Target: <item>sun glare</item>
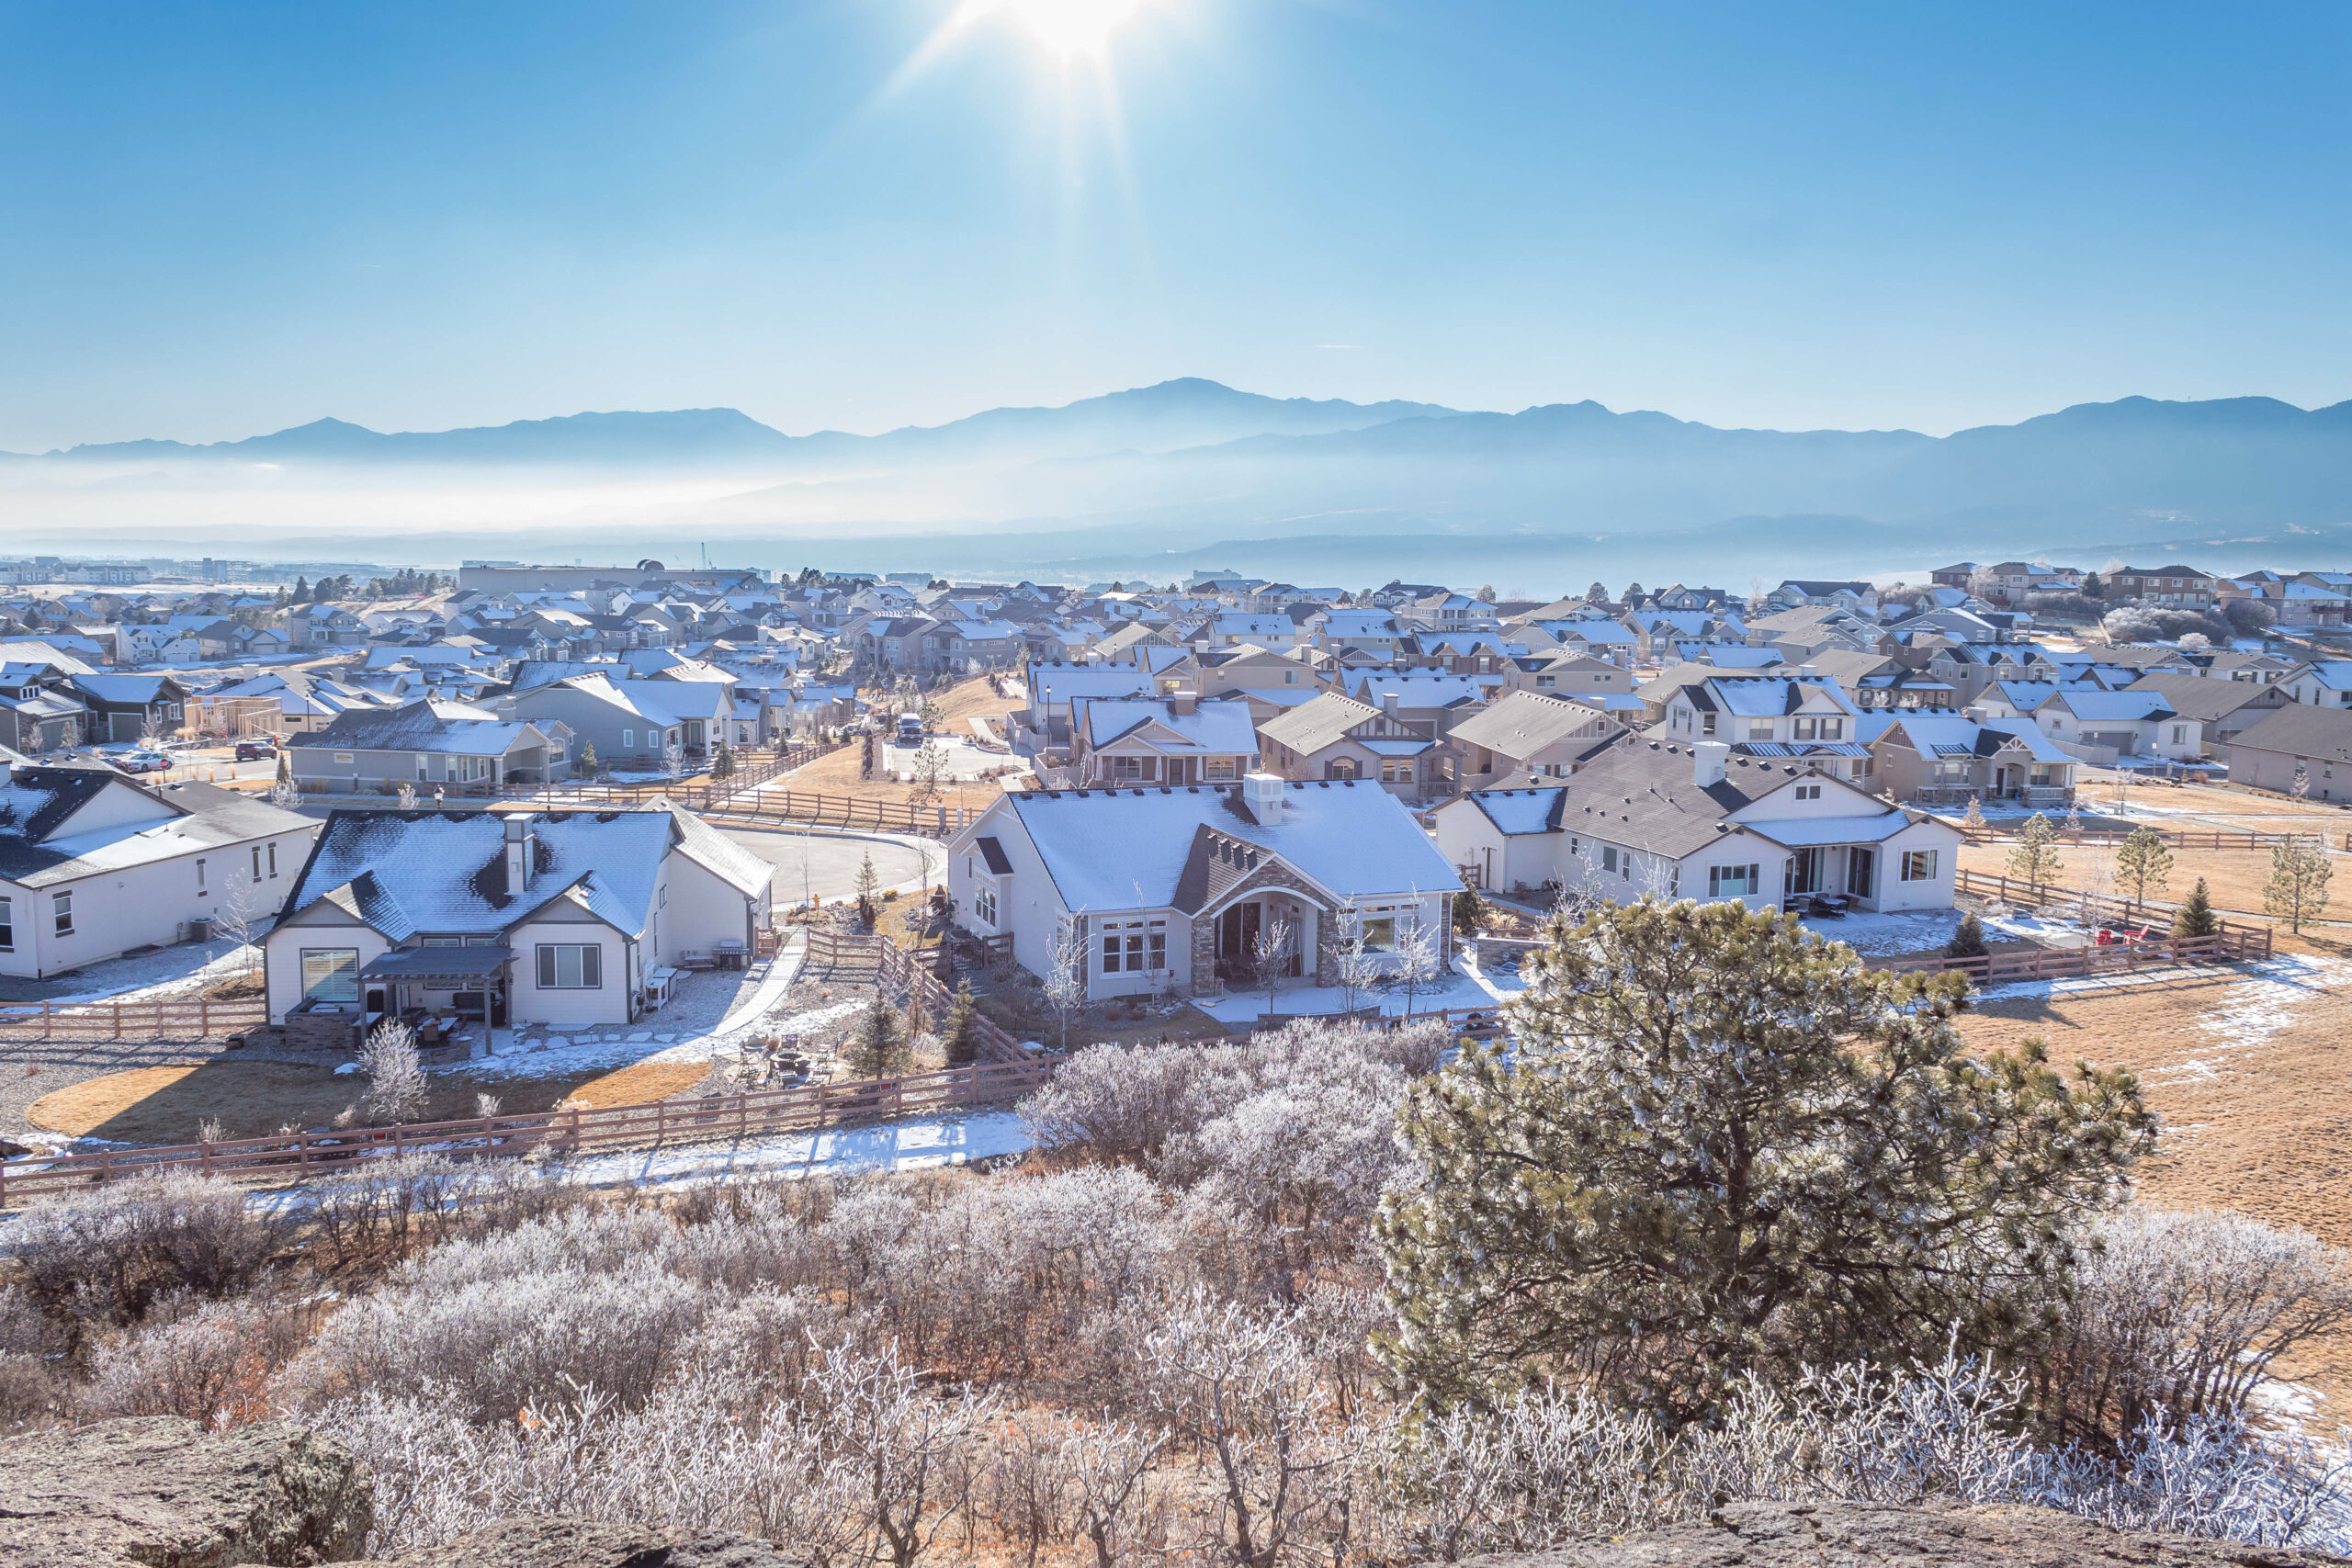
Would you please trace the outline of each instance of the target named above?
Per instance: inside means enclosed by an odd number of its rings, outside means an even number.
[[[1018,25],[1046,51],[1065,60],[1106,54],[1113,34],[1145,6],[1148,0],[985,0],[975,9]]]

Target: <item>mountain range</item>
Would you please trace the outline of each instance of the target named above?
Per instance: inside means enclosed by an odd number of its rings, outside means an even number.
[[[1582,400],[1493,413],[1419,402],[1278,400],[1191,378],[1047,408],[998,408],[935,427],[788,435],[732,409],[594,413],[442,432],[382,434],[332,418],[244,440],[196,446],[164,440],[114,443],[0,460],[0,483],[53,489],[79,474],[155,487],[304,482],[393,491],[453,474],[498,484],[687,476],[715,481],[714,500],[564,521],[707,528],[687,537],[792,538],[1085,534],[1154,556],[1214,541],[1340,540],[1518,539],[1554,554],[1589,546],[1804,553],[1816,562],[2093,549],[2262,547],[2297,538],[2293,553],[2330,563],[2352,543],[2352,401],[2310,411],[2264,397],[2177,402],[2131,397],[1937,437],[1905,430],[1788,432],[1720,427]]]

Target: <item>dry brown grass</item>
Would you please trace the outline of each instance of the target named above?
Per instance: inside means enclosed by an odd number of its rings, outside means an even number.
[[[1991,1000],[1963,1017],[1962,1031],[1976,1047],[2009,1046],[2040,1035],[2060,1064],[2084,1059],[2134,1070],[2164,1129],[2158,1154],[2138,1172],[2142,1200],[2166,1207],[2233,1209],[2272,1224],[2298,1226],[2335,1245],[2352,1246],[2352,973],[2337,958],[2335,971],[2297,987],[2261,983],[2234,967],[2196,971],[2172,981],[2035,1000]],[[2342,1402],[2352,1397],[2352,1340],[2328,1346],[2287,1370]]]
[[[99,1077],[52,1092],[29,1106],[27,1119],[44,1131],[125,1143],[179,1144],[197,1140],[200,1122],[217,1119],[229,1137],[264,1136],[285,1127],[319,1128],[362,1097],[367,1084],[357,1075],[336,1076],[331,1068],[293,1063],[211,1059],[198,1065],[148,1066]],[[475,1096],[485,1091],[499,1096],[506,1111],[547,1111],[571,1090],[578,1079],[478,1080],[467,1073],[435,1073],[421,1121],[462,1119],[475,1114]]]
[[[2272,851],[2264,848],[2243,850],[2174,850],[2167,891],[2149,890],[2150,898],[2177,902],[2186,897],[2199,875],[2207,879],[2209,895],[2219,913],[2262,918],[2264,891],[2271,874]],[[2100,874],[2115,863],[2113,846],[2063,845],[2060,882],[2071,886],[2091,886],[2116,897],[2127,893]],[[2011,843],[1994,841],[1963,843],[1959,852],[1962,868],[1996,876],[2006,873]],[[2341,920],[2352,918],[2352,856],[2336,851],[2331,857],[2338,874],[2330,886],[2331,904],[2326,918]]]
[[[565,1104],[584,1110],[663,1100],[693,1088],[710,1075],[707,1062],[647,1061],[629,1066],[580,1084],[566,1099]]]

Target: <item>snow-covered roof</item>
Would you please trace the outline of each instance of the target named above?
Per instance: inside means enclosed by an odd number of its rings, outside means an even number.
[[[1222,701],[1197,704],[1191,714],[1179,713],[1166,701],[1097,700],[1082,702],[1083,725],[1089,746],[1098,749],[1138,730],[1151,731],[1154,743],[1164,749],[1182,747],[1217,754],[1252,755],[1258,750],[1257,736],[1246,702]]]
[[[1880,842],[1895,835],[1917,819],[1899,809],[1878,814],[1853,816],[1779,818],[1741,821],[1741,827],[1773,842],[1791,848],[1832,844]]]
[[[635,934],[648,920],[663,859],[677,831],[669,809],[599,813],[546,813],[526,818],[534,842],[529,886],[516,894],[506,887],[504,817],[487,813],[413,816],[386,811],[333,812],[284,909],[288,917],[329,897],[396,942],[418,934],[496,934],[559,897],[571,896],[615,928]]]
[[[1512,836],[1544,833],[1558,829],[1560,806],[1566,792],[1561,787],[1518,790],[1478,791],[1466,796],[1502,833]]]
[[[1236,787],[1216,786],[1018,793],[1005,797],[1004,806],[1026,829],[1067,908],[1094,911],[1176,907],[1188,869],[1198,874],[1204,834],[1241,841],[1274,854],[1313,885],[1340,899],[1459,890],[1459,878],[1403,805],[1376,784],[1329,781],[1285,785],[1281,816],[1269,827],[1250,818]]]

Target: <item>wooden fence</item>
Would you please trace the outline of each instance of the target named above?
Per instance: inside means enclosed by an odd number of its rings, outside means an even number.
[[[920,1002],[934,1020],[943,1020],[955,998],[947,981],[951,971],[945,948],[930,949],[919,955],[878,934],[849,934],[813,927],[809,931],[803,967],[874,967],[881,983]],[[976,1012],[972,1020],[977,1056],[992,1064],[1038,1072],[1037,1063],[1017,1040],[986,1016]]]
[[[179,1169],[244,1178],[297,1178],[311,1170],[332,1170],[351,1160],[432,1153],[477,1157],[514,1156],[545,1146],[568,1155],[608,1147],[745,1139],[956,1110],[1026,1095],[1048,1077],[1051,1064],[1024,1060],[1017,1064],[989,1063],[888,1079],[819,1084],[681,1100],[665,1100],[347,1131],[322,1130],[263,1137],[54,1156],[32,1156],[0,1164],[0,1207],[50,1193],[156,1171]]]
[[[764,790],[738,795],[713,806],[694,806],[698,814],[750,824],[801,823],[898,832],[944,840],[960,830],[969,818],[963,805],[919,804],[794,790]]]
[[[2268,958],[2271,947],[2268,931],[2240,928],[2200,938],[2156,938],[2143,942],[2069,949],[2039,949],[1964,958],[1939,956],[1885,962],[1873,966],[1896,974],[1962,972],[1979,984],[1990,986],[2033,979],[2089,976],[2195,963],[2232,963]]]
[[[2080,913],[2086,920],[2120,929],[2144,926],[2162,920],[2166,925],[2178,905],[2163,899],[2127,900],[2052,885],[2033,884],[2006,876],[1974,872],[1962,868],[1955,873],[1955,892],[2036,908],[2058,908]],[[2216,925],[2221,933],[2240,935],[2259,946],[2258,957],[2272,956],[2273,931],[2269,926],[2245,924],[2217,917]]]
[[[2272,833],[2245,829],[2201,829],[2157,828],[2155,831],[2170,848],[2190,850],[2267,850],[2284,840],[2299,837],[2318,837],[2324,842],[2331,835]],[[2056,823],[2060,844],[2067,846],[2120,846],[2127,840],[2131,832],[2084,829],[2069,832]],[[1973,842],[2008,841],[2017,838],[2017,825],[1987,825],[1980,829],[1962,829],[1964,838]],[[2352,831],[2338,835],[2340,849],[2352,853]]]
[[[266,1001],[258,997],[221,1000],[192,998],[154,1001],[51,1002],[0,1006],[0,1045],[54,1041],[85,1042],[110,1041],[196,1040],[259,1030],[267,1024]]]

